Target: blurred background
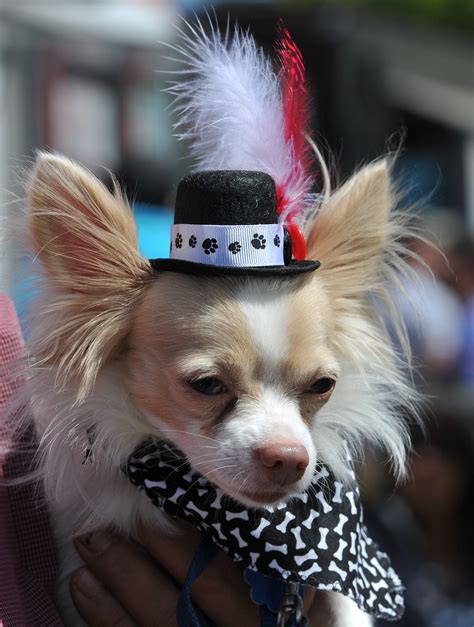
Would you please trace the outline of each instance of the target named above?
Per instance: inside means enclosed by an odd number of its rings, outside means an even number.
[[[313,128],[320,147],[343,179],[360,164],[399,146],[402,135],[405,141],[396,168],[409,205],[417,205],[417,226],[436,241],[439,251],[417,241],[410,244],[429,269],[414,261],[420,283],[405,286],[421,313],[418,322],[403,296],[396,295],[412,340],[419,388],[426,393],[426,435],[414,430],[415,452],[411,458],[409,479],[401,486],[392,486],[382,463],[370,458],[362,477],[369,527],[390,553],[407,586],[407,612],[400,626],[472,627],[474,623],[474,154],[474,2],[470,0],[349,0],[343,1],[289,0],[253,2],[213,2],[219,22],[230,16],[251,29],[264,47],[271,51],[278,17],[283,17],[306,61],[314,102]],[[37,148],[55,149],[85,164],[105,180],[109,169],[115,172],[133,200],[138,222],[142,252],[149,257],[167,256],[168,231],[177,181],[190,168],[184,149],[173,137],[165,75],[158,71],[173,69],[165,44],[174,42],[180,16],[190,19],[212,5],[190,0],[84,0],[80,1],[0,0],[0,220],[14,221],[25,178]],[[21,316],[26,305],[18,278],[23,263],[11,239],[0,250],[0,289],[13,295]]]

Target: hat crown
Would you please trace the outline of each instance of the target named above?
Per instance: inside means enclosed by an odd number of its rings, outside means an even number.
[[[277,197],[275,184],[273,178],[265,172],[240,170],[218,170],[216,171],[205,171],[185,176],[178,185],[174,219],[174,224],[204,224],[227,225],[265,224],[276,224],[278,220],[277,211]]]
[[[261,171],[243,170],[214,170],[198,172],[184,177],[178,185],[173,226],[171,230],[169,259],[151,259],[151,265],[158,271],[171,271],[199,275],[206,274],[216,276],[226,275],[281,276],[313,271],[319,267],[319,261],[305,261],[304,256],[292,261],[292,238],[290,234],[290,224],[286,230],[278,215],[276,184],[270,175]]]

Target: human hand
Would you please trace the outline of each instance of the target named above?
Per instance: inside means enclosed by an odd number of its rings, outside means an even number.
[[[106,531],[99,531],[76,540],[76,549],[85,563],[84,567],[75,572],[71,579],[71,591],[74,602],[80,614],[91,627],[102,627],[113,626],[129,627],[137,625],[159,627],[170,627],[176,625],[176,608],[181,586],[201,537],[195,530],[190,529],[172,536],[146,529],[140,533],[140,541],[145,551],[139,545]],[[202,576],[197,579],[192,590],[192,599],[217,625],[232,627],[244,624],[250,627],[259,625],[259,609],[251,602],[248,587],[243,578],[242,569],[223,554],[219,553]]]
[[[92,627],[134,627],[138,625],[145,627],[176,627],[176,609],[181,587],[201,537],[194,529],[186,528],[186,532],[178,532],[172,536],[153,530],[145,529],[140,532],[140,545],[107,531],[98,531],[76,540],[76,549],[86,565],[74,573],[71,579],[71,594],[77,609],[88,625]],[[260,626],[259,609],[250,599],[249,588],[244,580],[242,567],[220,552],[194,584],[192,590],[192,599],[213,622],[221,627]],[[304,601],[304,610],[310,617],[315,614],[311,608],[316,593],[306,590]],[[316,621],[310,620],[312,625],[329,624]]]

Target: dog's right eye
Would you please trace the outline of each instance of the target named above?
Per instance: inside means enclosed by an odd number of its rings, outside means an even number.
[[[227,392],[227,389],[223,383],[218,379],[214,377],[203,377],[203,378],[192,380],[188,382],[191,387],[196,391],[202,394],[207,395],[218,395]]]

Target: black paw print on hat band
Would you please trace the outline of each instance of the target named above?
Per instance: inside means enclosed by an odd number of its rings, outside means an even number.
[[[280,247],[281,241],[279,235],[275,235],[274,240],[274,244],[276,247]]]
[[[266,240],[263,235],[259,235],[258,233],[255,233],[252,240],[251,241],[252,246],[256,249],[265,249],[266,245]]]
[[[197,239],[195,235],[191,235],[188,242],[189,243],[189,247],[194,248],[195,248],[197,243]]]
[[[177,233],[175,240],[175,247],[179,249],[180,248],[182,248],[183,238],[181,234],[179,233]]]
[[[211,253],[215,253],[218,248],[217,240],[214,238],[207,238],[203,241],[202,246],[203,250],[204,249],[205,254],[210,255]]]
[[[228,249],[231,253],[235,255],[241,251],[241,244],[237,241],[232,243],[228,246]]]

